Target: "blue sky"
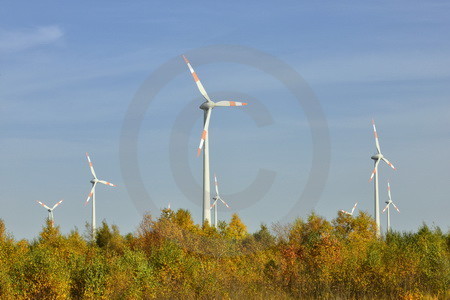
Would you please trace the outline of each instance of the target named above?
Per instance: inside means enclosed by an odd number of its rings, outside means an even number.
[[[386,199],[387,179],[391,182],[393,199],[402,212],[391,216],[392,227],[399,230],[414,230],[424,222],[448,229],[448,219],[450,187],[448,151],[450,147],[450,42],[448,38],[450,4],[445,1],[387,1],[367,4],[355,1],[311,3],[288,0],[281,5],[266,1],[214,3],[206,2],[177,3],[138,1],[123,3],[106,1],[73,3],[2,1],[0,13],[0,115],[2,167],[0,197],[2,203],[1,216],[9,231],[18,239],[35,237],[41,228],[47,212],[34,201],[38,200],[50,205],[64,198],[63,204],[54,211],[56,222],[65,233],[76,227],[83,231],[85,222],[90,220],[90,207],[82,206],[90,188],[90,175],[84,152],[90,152],[98,177],[118,184],[117,188],[101,186],[97,189],[97,223],[104,219],[119,226],[123,233],[134,232],[145,209],[136,205],[120,166],[119,146],[123,123],[129,106],[141,86],[148,84],[148,78],[165,63],[179,58],[179,66],[187,71],[177,75],[159,92],[145,112],[139,133],[138,148],[139,174],[156,207],[188,208],[199,223],[201,215],[201,193],[196,200],[185,197],[171,165],[170,137],[182,129],[175,125],[178,119],[193,126],[187,129],[189,152],[179,154],[187,157],[190,170],[197,184],[201,183],[201,160],[195,156],[201,130],[200,95],[180,55],[215,45],[235,45],[251,48],[280,60],[300,74],[315,94],[324,112],[330,135],[331,164],[325,187],[320,199],[311,199],[317,213],[330,219],[335,217],[339,209],[349,209],[358,201],[358,208],[373,213],[373,185],[367,182],[374,163],[369,159],[375,150],[370,120],[375,117],[383,152],[397,167],[397,172],[381,165],[380,172],[381,207]],[[222,195],[232,208],[219,210],[221,219],[229,220],[231,213],[237,212],[252,232],[262,223],[285,221],[303,190],[311,170],[312,148],[311,134],[304,110],[281,82],[261,71],[243,64],[220,62],[201,65],[201,55],[196,55],[190,60],[211,97],[235,93],[248,96],[249,107],[215,109],[211,123],[211,169],[218,174]],[[274,183],[262,197],[256,195],[240,199],[236,195],[251,184],[261,167],[277,174]],[[244,109],[258,113],[267,110],[273,120],[270,125],[257,127]],[[300,210],[293,213],[304,218],[310,211]]]

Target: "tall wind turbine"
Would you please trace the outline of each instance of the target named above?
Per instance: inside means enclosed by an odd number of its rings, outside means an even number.
[[[95,188],[98,182],[99,183],[100,183],[114,187],[117,186],[109,182],[103,180],[99,180],[96,175],[94,169],[93,165],[89,156],[86,152],[86,156],[88,160],[90,169],[93,176],[93,179],[90,181],[92,185],[91,191],[90,192],[85,203],[86,206],[87,204],[92,197],[92,238],[95,239],[96,224],[95,207]]]
[[[198,156],[200,155],[202,148],[204,148],[203,155],[203,213],[202,217],[204,222],[208,221],[211,225],[210,202],[210,182],[209,159],[209,146],[208,131],[212,109],[215,107],[234,106],[240,106],[247,105],[247,103],[238,102],[232,101],[225,101],[213,102],[208,95],[198,77],[187,58],[183,54],[183,57],[188,67],[200,92],[206,101],[202,103],[200,107],[204,112],[204,128],[202,133],[197,155]]]
[[[359,202],[356,202],[353,207],[351,211],[352,212],[343,211],[345,210],[339,210],[342,212],[349,215],[353,215],[355,209],[358,203]]]
[[[218,187],[218,183],[216,175],[214,173],[215,184],[216,196],[212,199],[216,201],[214,201],[210,209],[214,208],[214,227],[217,228],[218,216],[217,212],[218,200],[220,200],[228,209],[229,207],[229,205],[220,197]]]
[[[388,201],[384,202],[387,204],[385,208],[384,208],[382,212],[384,213],[387,209],[387,232],[389,232],[391,227],[390,226],[390,211],[389,206],[392,204],[396,210],[400,213],[399,209],[398,208],[394,203],[391,198],[391,191],[389,181],[388,183]]]
[[[40,204],[40,205],[47,209],[48,213],[48,218],[51,222],[52,228],[54,225],[54,220],[53,211],[57,206],[63,202],[63,200],[60,200],[59,202],[55,204],[52,208],[49,207],[43,203],[39,201],[36,202]]]
[[[379,203],[378,180],[378,166],[380,161],[382,160],[387,164],[393,169],[396,170],[396,169],[387,159],[381,152],[378,137],[374,120],[372,118],[372,122],[374,134],[377,153],[370,158],[374,160],[374,169],[369,180],[369,183],[374,178],[375,178],[374,183],[374,200],[375,204],[374,206],[375,212],[375,216],[377,228],[377,236],[380,236],[380,220]]]

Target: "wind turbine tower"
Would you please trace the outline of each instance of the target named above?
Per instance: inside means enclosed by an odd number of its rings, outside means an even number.
[[[109,182],[103,180],[99,180],[96,175],[93,165],[89,156],[87,152],[86,154],[87,160],[88,160],[90,169],[93,176],[93,179],[90,181],[92,185],[91,191],[90,192],[85,203],[86,206],[87,204],[92,197],[92,239],[95,239],[96,225],[96,220],[95,201],[96,199],[95,194],[95,190],[97,183],[102,183],[102,184],[114,187],[117,186]]]
[[[379,237],[381,233],[380,224],[379,198],[378,181],[378,166],[381,160],[388,164],[392,169],[396,170],[396,169],[381,152],[378,136],[374,120],[372,120],[373,129],[374,133],[376,147],[377,153],[370,158],[374,161],[374,169],[369,180],[370,183],[374,178],[374,204],[375,216],[377,228],[377,236]]]
[[[54,221],[53,210],[64,201],[62,200],[59,201],[59,202],[55,204],[52,208],[49,207],[43,203],[39,201],[36,202],[40,204],[40,205],[47,209],[48,213],[48,218],[51,222],[52,227],[54,227]]]
[[[211,207],[211,209],[214,208],[214,227],[217,228],[218,217],[217,208],[218,204],[218,200],[219,200],[228,208],[230,208],[228,204],[220,197],[218,187],[218,183],[216,175],[214,175],[215,183],[216,196],[212,199],[216,201],[214,201]]]
[[[386,233],[388,233],[389,232],[391,228],[390,223],[390,205],[392,204],[396,210],[397,210],[399,214],[400,212],[398,208],[392,200],[391,197],[391,193],[390,184],[388,181],[388,201],[384,202],[387,204],[385,208],[384,208],[382,212],[384,213],[387,209],[387,229]]]
[[[231,101],[225,101],[213,102],[208,95],[197,75],[187,58],[183,54],[183,58],[187,65],[200,92],[206,101],[202,103],[200,107],[204,112],[204,128],[201,137],[200,143],[198,149],[197,156],[199,156],[203,148],[203,210],[202,218],[204,222],[208,221],[211,225],[210,202],[210,175],[209,152],[209,146],[208,131],[212,109],[216,107],[237,106],[243,106],[248,104],[246,103]]]

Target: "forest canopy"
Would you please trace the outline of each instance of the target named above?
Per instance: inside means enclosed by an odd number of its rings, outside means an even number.
[[[423,225],[415,232],[391,232],[381,238],[376,238],[376,224],[365,211],[354,217],[341,213],[331,222],[313,213],[305,220],[299,218],[289,224],[262,225],[257,232],[249,233],[244,222],[235,213],[229,223],[223,221],[215,228],[207,224],[202,226],[195,224],[189,211],[164,209],[157,218],[145,213],[136,232],[122,235],[117,226],[103,222],[96,232],[95,238],[74,230],[65,236],[48,220],[37,238],[32,241],[22,240],[16,241],[8,232],[0,219],[0,299],[93,299],[206,298],[234,298],[303,299],[328,298],[359,299],[399,298],[410,299],[425,297],[450,298],[450,232],[443,233],[440,228]]]

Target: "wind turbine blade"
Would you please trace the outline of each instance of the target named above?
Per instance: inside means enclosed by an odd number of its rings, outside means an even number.
[[[90,169],[92,174],[94,177],[95,178],[97,178],[94,170],[93,165],[90,158],[88,153],[86,151],[86,156],[88,160]]]
[[[380,159],[378,159],[375,164],[374,170],[373,171],[369,180],[369,182],[372,181],[373,178],[377,171],[377,168],[380,161]]]
[[[386,206],[382,211],[382,213],[384,213],[388,207],[392,202],[389,202]]]
[[[219,200],[228,208],[230,208],[228,204],[223,200],[219,197]]]
[[[395,209],[400,213],[400,211],[396,205],[392,202],[391,202]]]
[[[214,174],[215,185],[216,195],[218,198],[219,194],[218,187],[218,183],[217,179],[216,174]]]
[[[87,205],[87,204],[91,198],[93,194],[95,191],[95,189],[96,183],[94,183],[88,196],[87,201],[86,199],[85,205]]]
[[[342,210],[339,210],[342,212],[349,215],[352,215],[352,213]]]
[[[199,90],[205,99],[209,102],[211,102],[211,101],[207,93],[197,75],[187,58],[183,55],[183,58],[184,60],[188,66],[196,84]]]
[[[378,153],[381,153],[379,142],[378,135],[376,129],[375,123],[373,119],[372,118],[372,122],[374,134],[375,139],[376,147]]]
[[[358,203],[359,202],[356,202],[352,209],[351,213],[352,215],[354,211]]]
[[[114,187],[115,187],[117,186],[109,182],[102,180],[97,181],[100,183]]]
[[[223,107],[228,106],[243,106],[247,105],[247,103],[231,101],[218,101],[220,102],[216,102],[214,106],[219,106]]]
[[[392,201],[391,198],[391,193],[390,184],[388,181],[388,200],[391,201]]]
[[[386,162],[389,166],[395,170],[397,169],[391,164],[393,163],[391,163],[384,157],[381,159]]]
[[[44,207],[45,208],[49,210],[52,210],[50,208],[43,203],[39,201],[35,201]]]
[[[64,201],[62,200],[61,200],[53,206],[52,211],[54,209]]]
[[[210,209],[214,208],[215,204],[216,205],[219,198],[217,198],[213,203],[210,208]]]
[[[211,113],[212,109],[210,107],[207,112],[207,115],[205,123],[203,132],[202,133],[201,140],[198,149],[197,157],[199,156],[204,145],[204,143],[206,139],[209,126]]]

